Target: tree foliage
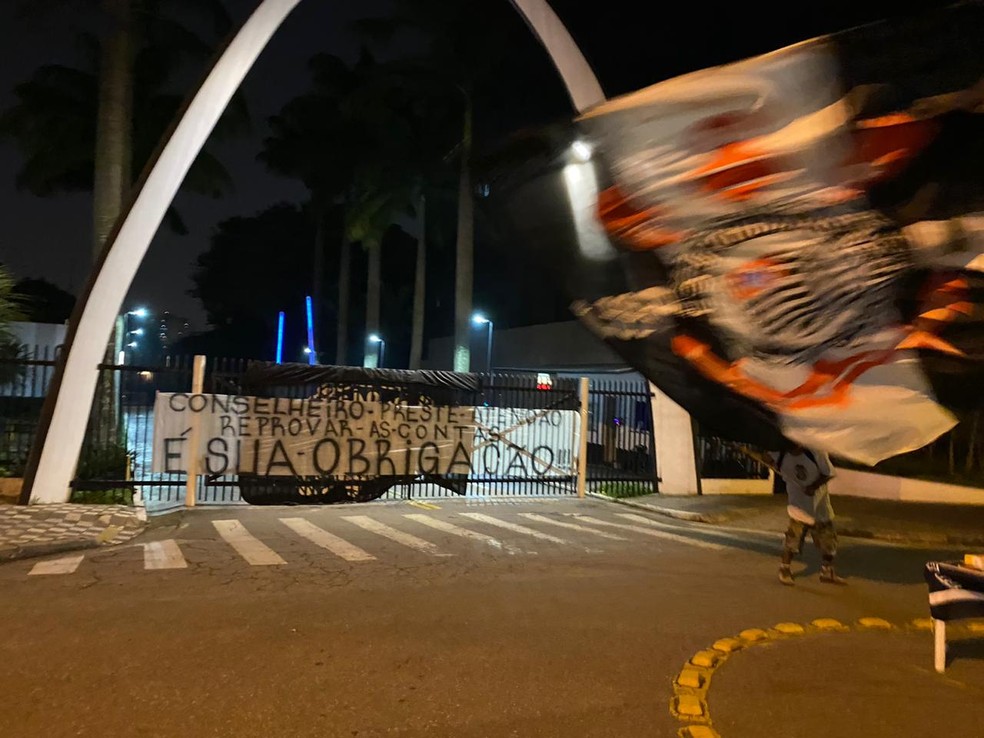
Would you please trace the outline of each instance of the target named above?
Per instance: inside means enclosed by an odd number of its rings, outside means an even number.
[[[99,20],[95,0],[83,3],[64,3],[66,13],[80,13],[84,8],[98,20],[86,25],[86,15],[79,15],[81,30],[78,37],[79,63],[74,66],[51,64],[40,66],[28,79],[14,87],[15,104],[0,114],[0,135],[13,141],[23,154],[23,163],[15,175],[18,188],[44,198],[61,193],[92,192],[94,181],[99,93],[100,53],[106,23]],[[218,0],[172,1],[130,0],[135,11],[137,43],[133,63],[132,153],[134,178],[151,161],[160,141],[183,104],[184,95],[176,91],[178,77],[191,66],[202,64],[212,57],[217,40],[230,30],[231,21]],[[213,198],[221,197],[232,189],[233,180],[214,152],[214,145],[207,145],[193,164],[181,188],[185,191]],[[243,96],[237,95],[217,126],[210,142],[238,135],[249,129],[249,115]],[[167,224],[177,233],[187,233],[186,225],[173,207],[168,213]]]

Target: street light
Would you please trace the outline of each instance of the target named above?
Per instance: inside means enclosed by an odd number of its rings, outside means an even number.
[[[486,325],[488,330],[487,347],[487,370],[490,375],[492,374],[492,355],[494,322],[480,313],[474,313],[471,319],[473,324],[477,326],[481,326]]]
[[[378,345],[379,346],[377,358],[376,368],[382,368],[385,352],[385,340],[377,334],[369,334],[368,339],[369,343]]]
[[[582,140],[577,140],[572,143],[571,148],[576,158],[582,162],[588,162],[591,158],[593,151],[591,144]]]
[[[141,328],[131,329],[130,321],[134,318],[139,319],[145,318],[149,315],[149,311],[143,307],[139,307],[128,311],[122,317],[123,330],[120,339],[127,342],[120,353],[121,364],[126,364],[126,348],[133,349],[138,347],[137,341],[130,339],[134,336],[142,336],[145,331]],[[117,330],[119,330],[119,323],[117,323]]]

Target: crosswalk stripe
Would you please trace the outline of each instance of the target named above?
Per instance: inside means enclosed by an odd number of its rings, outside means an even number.
[[[213,520],[213,525],[223,539],[252,566],[283,565],[288,563],[278,554],[251,534],[238,520]]]
[[[279,521],[302,537],[340,557],[347,561],[354,562],[375,560],[375,556],[339,537],[321,528],[302,518],[283,518]]]
[[[512,554],[521,553],[520,550],[486,534],[475,532],[423,514],[406,514],[404,517],[443,532],[461,537],[483,542],[495,548],[506,551]]]
[[[577,520],[591,524],[633,531],[654,537],[662,538],[697,547],[713,550],[724,550],[724,546],[671,533],[649,527],[604,521],[589,516],[579,515],[574,515]]]
[[[144,568],[156,570],[187,568],[187,563],[176,541],[172,539],[144,543]]]
[[[543,540],[555,543],[566,544],[566,540],[544,533],[528,527],[500,520],[491,516],[479,513],[470,513],[466,512],[461,515],[478,521]]]
[[[520,513],[520,516],[531,520],[581,532],[589,533],[605,539],[623,541],[629,540],[623,537],[577,524],[553,519],[545,516],[534,513]]]
[[[747,540],[747,535],[763,536],[771,539],[782,538],[782,533],[778,531],[769,531],[719,526],[705,526],[700,529],[701,535],[723,540],[728,542],[743,541]],[[676,521],[659,521],[640,515],[635,514],[619,513],[618,515],[625,518],[636,520],[661,529],[681,533],[694,530],[694,525]]]
[[[400,531],[367,516],[346,516],[344,519],[366,530],[377,534],[413,549],[435,556],[447,557],[453,554],[443,552],[435,545],[427,541],[407,533]]]
[[[75,555],[37,563],[30,571],[28,575],[61,575],[74,573],[84,558],[84,554],[80,555]]]

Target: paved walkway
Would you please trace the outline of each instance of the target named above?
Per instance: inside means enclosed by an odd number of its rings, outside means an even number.
[[[984,546],[984,506],[899,502],[840,496],[834,496],[832,500],[840,535],[918,544]],[[620,501],[626,504],[671,517],[690,521],[778,532],[786,527],[785,495],[710,495],[679,497],[660,495],[648,495]]]
[[[120,543],[131,539],[144,529],[145,515],[142,509],[118,505],[51,504],[26,506],[0,505],[0,561],[37,556],[58,552]]]

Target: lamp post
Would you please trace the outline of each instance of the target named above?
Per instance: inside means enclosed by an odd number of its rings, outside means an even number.
[[[376,368],[382,368],[385,354],[385,340],[377,334],[372,334],[368,336],[368,343],[378,345],[377,355]]]
[[[494,322],[480,313],[475,313],[472,317],[472,323],[477,326],[487,326],[487,370],[490,375],[492,374],[492,358]]]
[[[121,352],[122,363],[126,364],[126,349],[136,349],[139,343],[131,337],[142,336],[144,332],[143,328],[131,329],[131,318],[143,319],[149,314],[146,308],[139,307],[126,312],[123,317],[123,337],[124,347]]]

